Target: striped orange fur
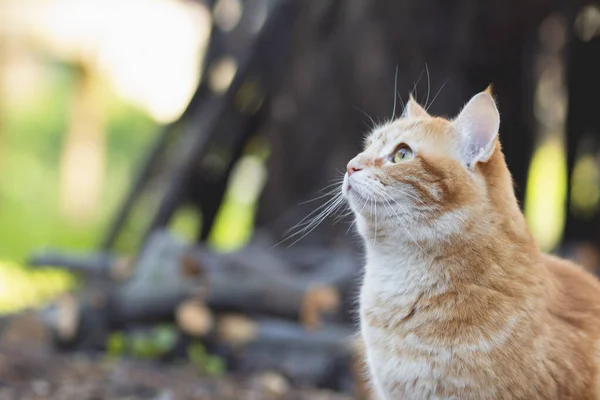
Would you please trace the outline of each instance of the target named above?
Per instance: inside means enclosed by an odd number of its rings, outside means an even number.
[[[600,282],[577,265],[540,252],[526,224],[515,197],[511,178],[498,139],[499,115],[490,91],[475,96],[454,120],[432,117],[411,98],[402,117],[375,129],[369,136],[364,150],[349,163],[342,190],[355,214],[357,228],[364,240],[367,261],[360,299],[361,334],[365,344],[368,370],[375,396],[380,400],[413,399],[600,399]]]

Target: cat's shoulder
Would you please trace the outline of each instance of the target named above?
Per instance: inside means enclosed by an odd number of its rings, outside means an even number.
[[[596,332],[600,332],[600,282],[597,277],[593,275],[580,266],[570,261],[552,255],[544,254],[541,258],[543,264],[550,273],[550,283],[548,287],[548,304],[552,313],[567,319],[573,323],[579,323],[587,325],[594,324]]]
[[[541,259],[543,264],[550,272],[553,277],[561,282],[564,287],[574,288],[578,288],[586,292],[591,291],[588,293],[578,292],[583,297],[600,299],[600,282],[597,277],[593,275],[580,266],[571,261],[549,254],[542,254]]]

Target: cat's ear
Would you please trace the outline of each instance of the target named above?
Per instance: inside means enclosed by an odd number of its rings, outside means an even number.
[[[482,92],[476,95],[467,103],[453,123],[461,136],[461,155],[464,161],[468,166],[472,166],[479,162],[487,162],[491,157],[495,149],[500,121],[499,113],[495,102],[491,94],[491,89],[489,88]]]
[[[417,102],[410,93],[409,99],[405,107],[402,117],[411,119],[424,118],[430,118],[430,116],[424,108],[420,105]]]

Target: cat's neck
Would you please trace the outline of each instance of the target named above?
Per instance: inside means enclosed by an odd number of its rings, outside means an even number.
[[[359,225],[365,242],[367,261],[365,279],[380,285],[389,283],[399,291],[439,291],[445,289],[451,290],[457,282],[461,284],[470,283],[480,285],[494,282],[488,277],[492,274],[510,275],[514,277],[528,274],[527,270],[539,257],[539,252],[520,212],[514,216],[509,213],[489,213],[486,221],[460,221],[461,230],[446,223],[444,232],[433,228],[428,231],[424,229],[408,231],[399,228],[389,233],[380,227],[376,232],[373,225],[363,220]]]

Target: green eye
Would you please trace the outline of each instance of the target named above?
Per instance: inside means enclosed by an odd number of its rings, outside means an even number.
[[[404,144],[401,144],[391,158],[394,163],[399,163],[408,161],[412,159],[413,157],[413,152],[410,147]]]

